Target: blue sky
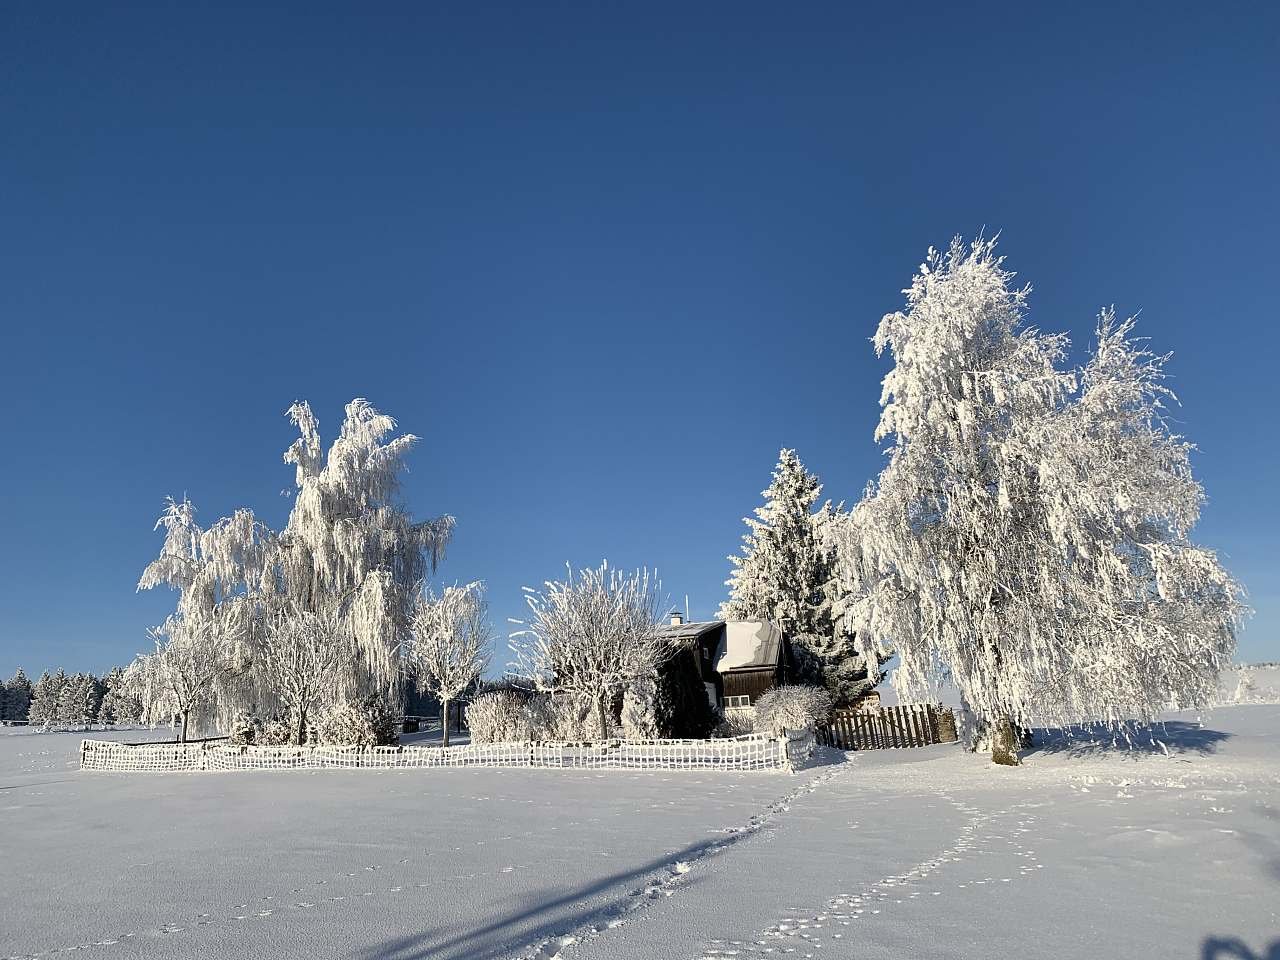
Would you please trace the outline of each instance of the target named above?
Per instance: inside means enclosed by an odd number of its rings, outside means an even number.
[[[1280,16],[1273,5],[985,5],[723,4],[420,4],[185,7],[8,3],[0,14],[0,316],[6,409],[0,488],[0,670],[101,669],[132,657],[174,597],[133,592],[139,572],[161,545],[151,527],[167,495],[189,494],[207,522],[246,504],[275,526],[287,515],[289,403],[308,398],[331,439],[347,399],[365,395],[422,439],[403,493],[416,515],[455,514],[459,526],[441,578],[488,580],[495,621],[520,614],[520,587],[557,575],[565,562],[657,566],[669,592],[704,617],[721,601],[727,563],[782,445],[795,446],[834,499],[854,500],[882,462],[872,438],[884,370],[867,341],[931,243],[999,228],[1010,266],[1035,286],[1032,321],[1086,346],[1097,309],[1142,310],[1141,333],[1172,352],[1181,430],[1201,447],[1196,464],[1210,499],[1195,537],[1223,552],[1258,610],[1241,643],[1246,659],[1280,659],[1280,582],[1273,561],[1277,480],[1275,223],[1280,222]]]

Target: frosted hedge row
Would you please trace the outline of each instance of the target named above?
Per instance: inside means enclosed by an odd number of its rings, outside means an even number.
[[[614,740],[584,743],[516,742],[435,747],[252,746],[217,743],[172,743],[135,745],[88,739],[81,742],[80,764],[82,770],[134,772],[178,772],[311,769],[404,769],[438,767],[483,767],[660,770],[795,770],[811,756],[817,744],[812,729],[807,729],[776,737],[752,735],[720,740]]]

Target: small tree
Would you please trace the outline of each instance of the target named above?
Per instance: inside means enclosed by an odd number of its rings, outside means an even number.
[[[482,582],[474,582],[461,587],[446,587],[438,599],[424,589],[415,602],[411,615],[409,632],[410,640],[406,654],[407,667],[421,691],[432,694],[440,701],[444,747],[448,746],[450,737],[450,704],[477,681],[488,666],[492,632],[488,622]]]
[[[183,617],[174,614],[150,633],[156,645],[156,653],[139,658],[142,673],[147,678],[143,688],[152,696],[147,711],[152,718],[163,711],[180,718],[180,742],[187,742],[191,713],[208,700],[216,682],[237,670],[229,645],[219,635],[216,620],[204,620],[197,624],[188,623]]]
[[[605,562],[599,568],[582,570],[575,574],[570,567],[565,581],[547,581],[541,591],[525,587],[526,600],[532,615],[522,630],[512,634],[511,644],[519,668],[545,690],[588,697],[596,706],[599,739],[608,739],[610,705],[633,682],[652,675],[674,651],[670,641],[658,629],[663,606],[658,594],[659,584],[645,569],[628,575],[610,569]]]
[[[275,616],[264,631],[257,653],[257,670],[264,684],[277,696],[293,721],[294,743],[306,744],[308,713],[327,696],[334,694],[338,682],[356,653],[341,603],[328,602],[319,606],[318,611],[287,608]]]

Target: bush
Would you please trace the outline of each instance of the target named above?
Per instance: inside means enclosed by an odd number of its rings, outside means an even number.
[[[229,742],[234,745],[249,745],[259,742],[260,722],[253,716],[243,713],[237,713],[232,720],[229,731]]]
[[[479,695],[466,706],[465,717],[472,743],[520,742],[541,739],[547,726],[546,698],[540,695],[510,688],[494,690]]]
[[[756,715],[754,710],[748,709],[733,709],[726,712],[718,724],[713,735],[719,738],[731,738],[746,735],[754,732],[756,728]]]
[[[832,697],[824,688],[810,686],[788,685],[769,690],[755,702],[755,731],[779,736],[786,730],[798,730],[827,722],[830,718],[833,707]]]
[[[319,742],[328,745],[350,745],[366,747],[397,744],[399,739],[396,729],[396,713],[384,697],[372,694],[358,701],[346,700],[336,705],[322,715],[316,729]]]
[[[283,718],[275,717],[262,721],[256,735],[256,744],[266,746],[285,746],[291,743],[294,730],[293,725]]]

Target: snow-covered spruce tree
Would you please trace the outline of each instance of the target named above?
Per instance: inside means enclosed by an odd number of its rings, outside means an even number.
[[[743,537],[742,555],[728,558],[734,566],[729,580],[730,596],[718,615],[725,620],[770,620],[782,625],[793,646],[800,680],[825,685],[839,703],[849,703],[876,686],[884,676],[878,669],[887,657],[882,654],[870,672],[852,637],[833,614],[835,550],[823,532],[835,515],[828,503],[815,510],[822,488],[819,478],[807,470],[793,449],[782,449],[769,486],[761,493],[766,502],[755,510],[755,517],[743,518],[749,529]]]
[[[276,696],[289,717],[295,745],[306,744],[308,717],[313,708],[333,701],[340,677],[348,670],[355,651],[348,626],[345,606],[340,597],[334,597],[319,606],[319,611],[299,610],[287,607],[274,612],[260,636],[255,652],[254,667],[262,684]]]
[[[126,678],[125,667],[115,667],[103,677],[104,694],[99,716],[102,722],[108,724],[135,724],[142,721],[142,704],[134,692],[130,690]]]
[[[1188,541],[1203,495],[1189,466],[1190,445],[1170,432],[1162,415],[1162,363],[1129,341],[1130,326],[1103,314],[1095,356],[1079,374],[1058,369],[1067,341],[1023,325],[1028,288],[1015,288],[990,239],[967,246],[956,240],[945,254],[932,251],[907,291],[907,310],[884,316],[874,340],[878,354],[889,350],[896,364],[884,380],[878,439],[893,438],[889,462],[868,495],[841,524],[841,574],[852,597],[843,610],[862,643],[892,644],[901,659],[894,681],[905,695],[927,695],[948,677],[979,720],[994,727],[993,759],[1016,764],[1014,726],[1153,719],[1162,708],[1204,705],[1215,688],[1218,669],[1229,662],[1243,613],[1242,592],[1213,555]]]
[[[301,435],[285,454],[285,461],[295,465],[297,493],[276,559],[277,582],[298,609],[311,609],[326,596],[353,595],[348,622],[360,658],[345,680],[353,694],[376,690],[398,700],[401,680],[401,644],[405,637],[414,594],[427,573],[435,569],[455,526],[452,516],[415,522],[396,500],[404,458],[417,438],[408,434],[388,439],[397,423],[359,397],[347,404],[344,422],[326,457],[322,455],[318,424],[307,402],[297,402],[288,412]]]
[[[29,720],[29,710],[34,694],[34,687],[23,670],[20,666],[11,678],[5,683],[3,720],[20,722]]]
[[[47,727],[57,722],[58,702],[63,687],[67,681],[67,676],[61,667],[55,673],[43,672],[33,687],[33,695],[29,710],[29,723],[40,724]]]
[[[661,585],[645,569],[628,575],[609,568],[607,562],[596,568],[574,572],[570,567],[565,581],[547,581],[542,590],[524,588],[532,618],[520,622],[526,628],[511,635],[511,645],[519,670],[554,697],[580,695],[595,704],[599,739],[609,738],[610,705],[635,681],[652,675],[672,654],[673,646],[658,630],[663,605],[658,594]]]
[[[424,586],[412,608],[405,659],[409,675],[413,677],[420,691],[434,695],[440,703],[443,745],[448,746],[450,735],[450,705],[479,679],[488,665],[493,632],[488,624],[483,582],[473,582],[463,586],[446,587],[438,599]]]

